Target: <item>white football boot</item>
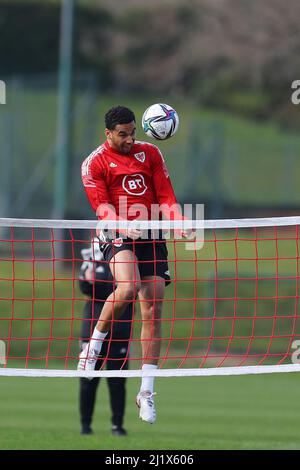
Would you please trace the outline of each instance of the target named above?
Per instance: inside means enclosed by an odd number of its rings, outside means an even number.
[[[79,356],[79,360],[77,368],[77,370],[82,370],[91,371],[95,370],[96,363],[99,357],[99,351],[90,348],[89,344],[88,342],[81,352]]]
[[[139,393],[136,398],[136,403],[140,410],[139,415],[140,419],[151,424],[155,423],[156,417],[156,413],[154,401],[153,397],[156,393],[152,393],[149,391],[142,391],[144,392],[139,392]]]

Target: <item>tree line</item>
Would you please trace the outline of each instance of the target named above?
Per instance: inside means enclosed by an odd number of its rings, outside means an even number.
[[[223,107],[260,118],[275,116],[288,125],[293,125],[295,111],[291,106],[291,83],[300,77],[300,25],[298,20],[300,12],[300,0],[289,0],[288,7],[280,0],[188,0],[139,2],[133,0],[93,1],[77,2],[75,24],[75,51],[74,55],[75,71],[92,70],[96,75],[102,90],[147,93],[163,96],[171,94],[211,106]],[[59,26],[60,2],[39,2],[32,0],[0,0],[0,70],[3,75],[30,73],[56,72],[58,65]]]

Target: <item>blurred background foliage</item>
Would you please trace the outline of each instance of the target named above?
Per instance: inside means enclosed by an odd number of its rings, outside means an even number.
[[[291,82],[297,78],[300,67],[300,27],[299,23],[300,5],[297,0],[289,0],[289,9],[279,0],[254,0],[250,2],[243,0],[182,0],[141,2],[127,0],[77,1],[75,60],[77,70],[93,70],[103,90],[115,90],[162,94],[172,93],[197,102],[232,110],[258,118],[278,118],[280,122],[295,125],[294,116],[290,121],[286,115]],[[0,34],[0,61],[2,74],[56,72],[58,65],[58,52],[60,1],[0,0]]]

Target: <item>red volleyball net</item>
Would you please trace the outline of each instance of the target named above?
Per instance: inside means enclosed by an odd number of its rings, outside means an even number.
[[[76,370],[83,323],[89,321],[83,314],[88,297],[79,289],[79,274],[85,262],[95,267],[97,263],[91,245],[96,226],[94,221],[67,221],[11,219],[0,219],[0,375],[67,376],[90,375],[141,376],[142,352],[141,341],[151,341],[155,338],[140,338],[143,322],[160,323],[160,334],[156,340],[160,342],[159,369],[150,375],[168,376],[234,374],[291,371],[299,370],[300,343],[299,294],[299,233],[300,217],[282,218],[203,221],[204,243],[189,242],[188,250],[186,240],[173,238],[167,241],[169,269],[172,281],[165,292],[161,319],[142,319],[139,301],[134,302],[134,315],[129,319],[112,320],[111,330],[118,324],[122,332],[122,321],[127,327],[126,339],[129,347],[124,356],[110,356],[114,344],[124,341],[123,335],[107,337],[107,351],[103,354],[100,371],[80,373]],[[118,361],[117,370],[107,370],[108,361]],[[95,301],[95,289],[92,287],[91,302]],[[90,336],[94,329],[89,322]],[[160,299],[152,298],[154,303]]]

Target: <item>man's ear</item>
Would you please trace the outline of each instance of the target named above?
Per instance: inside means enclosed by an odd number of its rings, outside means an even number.
[[[105,134],[106,138],[110,137],[111,131],[110,130],[106,128],[105,130]]]

